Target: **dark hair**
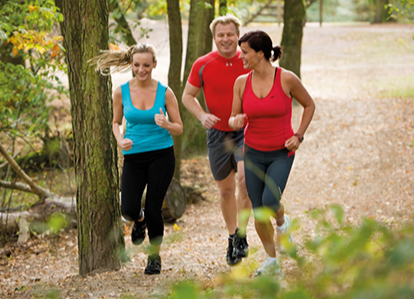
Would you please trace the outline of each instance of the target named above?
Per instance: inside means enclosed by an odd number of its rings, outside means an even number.
[[[265,31],[257,30],[248,32],[241,37],[238,41],[239,47],[243,42],[247,42],[250,48],[257,52],[261,51],[264,53],[264,57],[268,60],[272,59],[272,61],[276,61],[278,59],[282,56],[282,48],[279,46],[273,47],[271,38]],[[271,54],[273,50],[273,55]]]

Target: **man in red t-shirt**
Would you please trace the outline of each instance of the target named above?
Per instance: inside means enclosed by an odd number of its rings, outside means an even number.
[[[226,257],[228,265],[234,265],[240,262],[242,258],[248,255],[248,246],[246,238],[246,228],[249,217],[240,217],[238,222],[238,215],[241,210],[246,210],[250,213],[251,203],[248,197],[245,182],[243,156],[242,152],[244,140],[243,128],[236,132],[227,125],[231,114],[233,99],[233,86],[237,77],[248,72],[243,66],[242,61],[239,57],[240,53],[237,49],[241,23],[237,18],[231,15],[217,17],[211,24],[210,27],[217,50],[211,52],[195,61],[184,90],[182,100],[185,106],[203,125],[207,130],[207,145],[211,171],[220,191],[220,199],[222,214],[229,232],[228,245]],[[206,103],[207,111],[204,110],[195,97],[202,87]],[[237,180],[238,195],[236,200],[236,172],[238,172]]]

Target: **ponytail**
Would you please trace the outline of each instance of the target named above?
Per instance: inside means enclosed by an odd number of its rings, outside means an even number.
[[[101,54],[93,58],[88,61],[92,64],[96,64],[95,70],[100,72],[102,75],[107,76],[119,72],[125,72],[130,71],[132,67],[133,57],[134,53],[151,53],[153,57],[153,61],[156,62],[156,57],[155,48],[151,45],[144,43],[140,43],[129,48],[117,47],[117,50],[105,50],[101,51]]]
[[[273,54],[272,62],[276,61],[281,58],[281,57],[283,53],[282,48],[281,46],[277,46],[272,48]]]

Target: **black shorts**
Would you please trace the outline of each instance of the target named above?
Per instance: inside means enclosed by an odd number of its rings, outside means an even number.
[[[213,176],[216,181],[221,181],[228,177],[232,170],[237,171],[237,163],[243,160],[244,130],[244,128],[238,131],[226,132],[212,128],[207,131],[207,143],[210,166]]]

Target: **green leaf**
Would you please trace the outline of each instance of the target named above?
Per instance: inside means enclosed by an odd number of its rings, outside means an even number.
[[[344,216],[344,212],[341,206],[337,205],[338,204],[334,204],[330,206],[330,208],[333,212],[335,216],[335,218],[338,224],[342,225],[343,224]]]

